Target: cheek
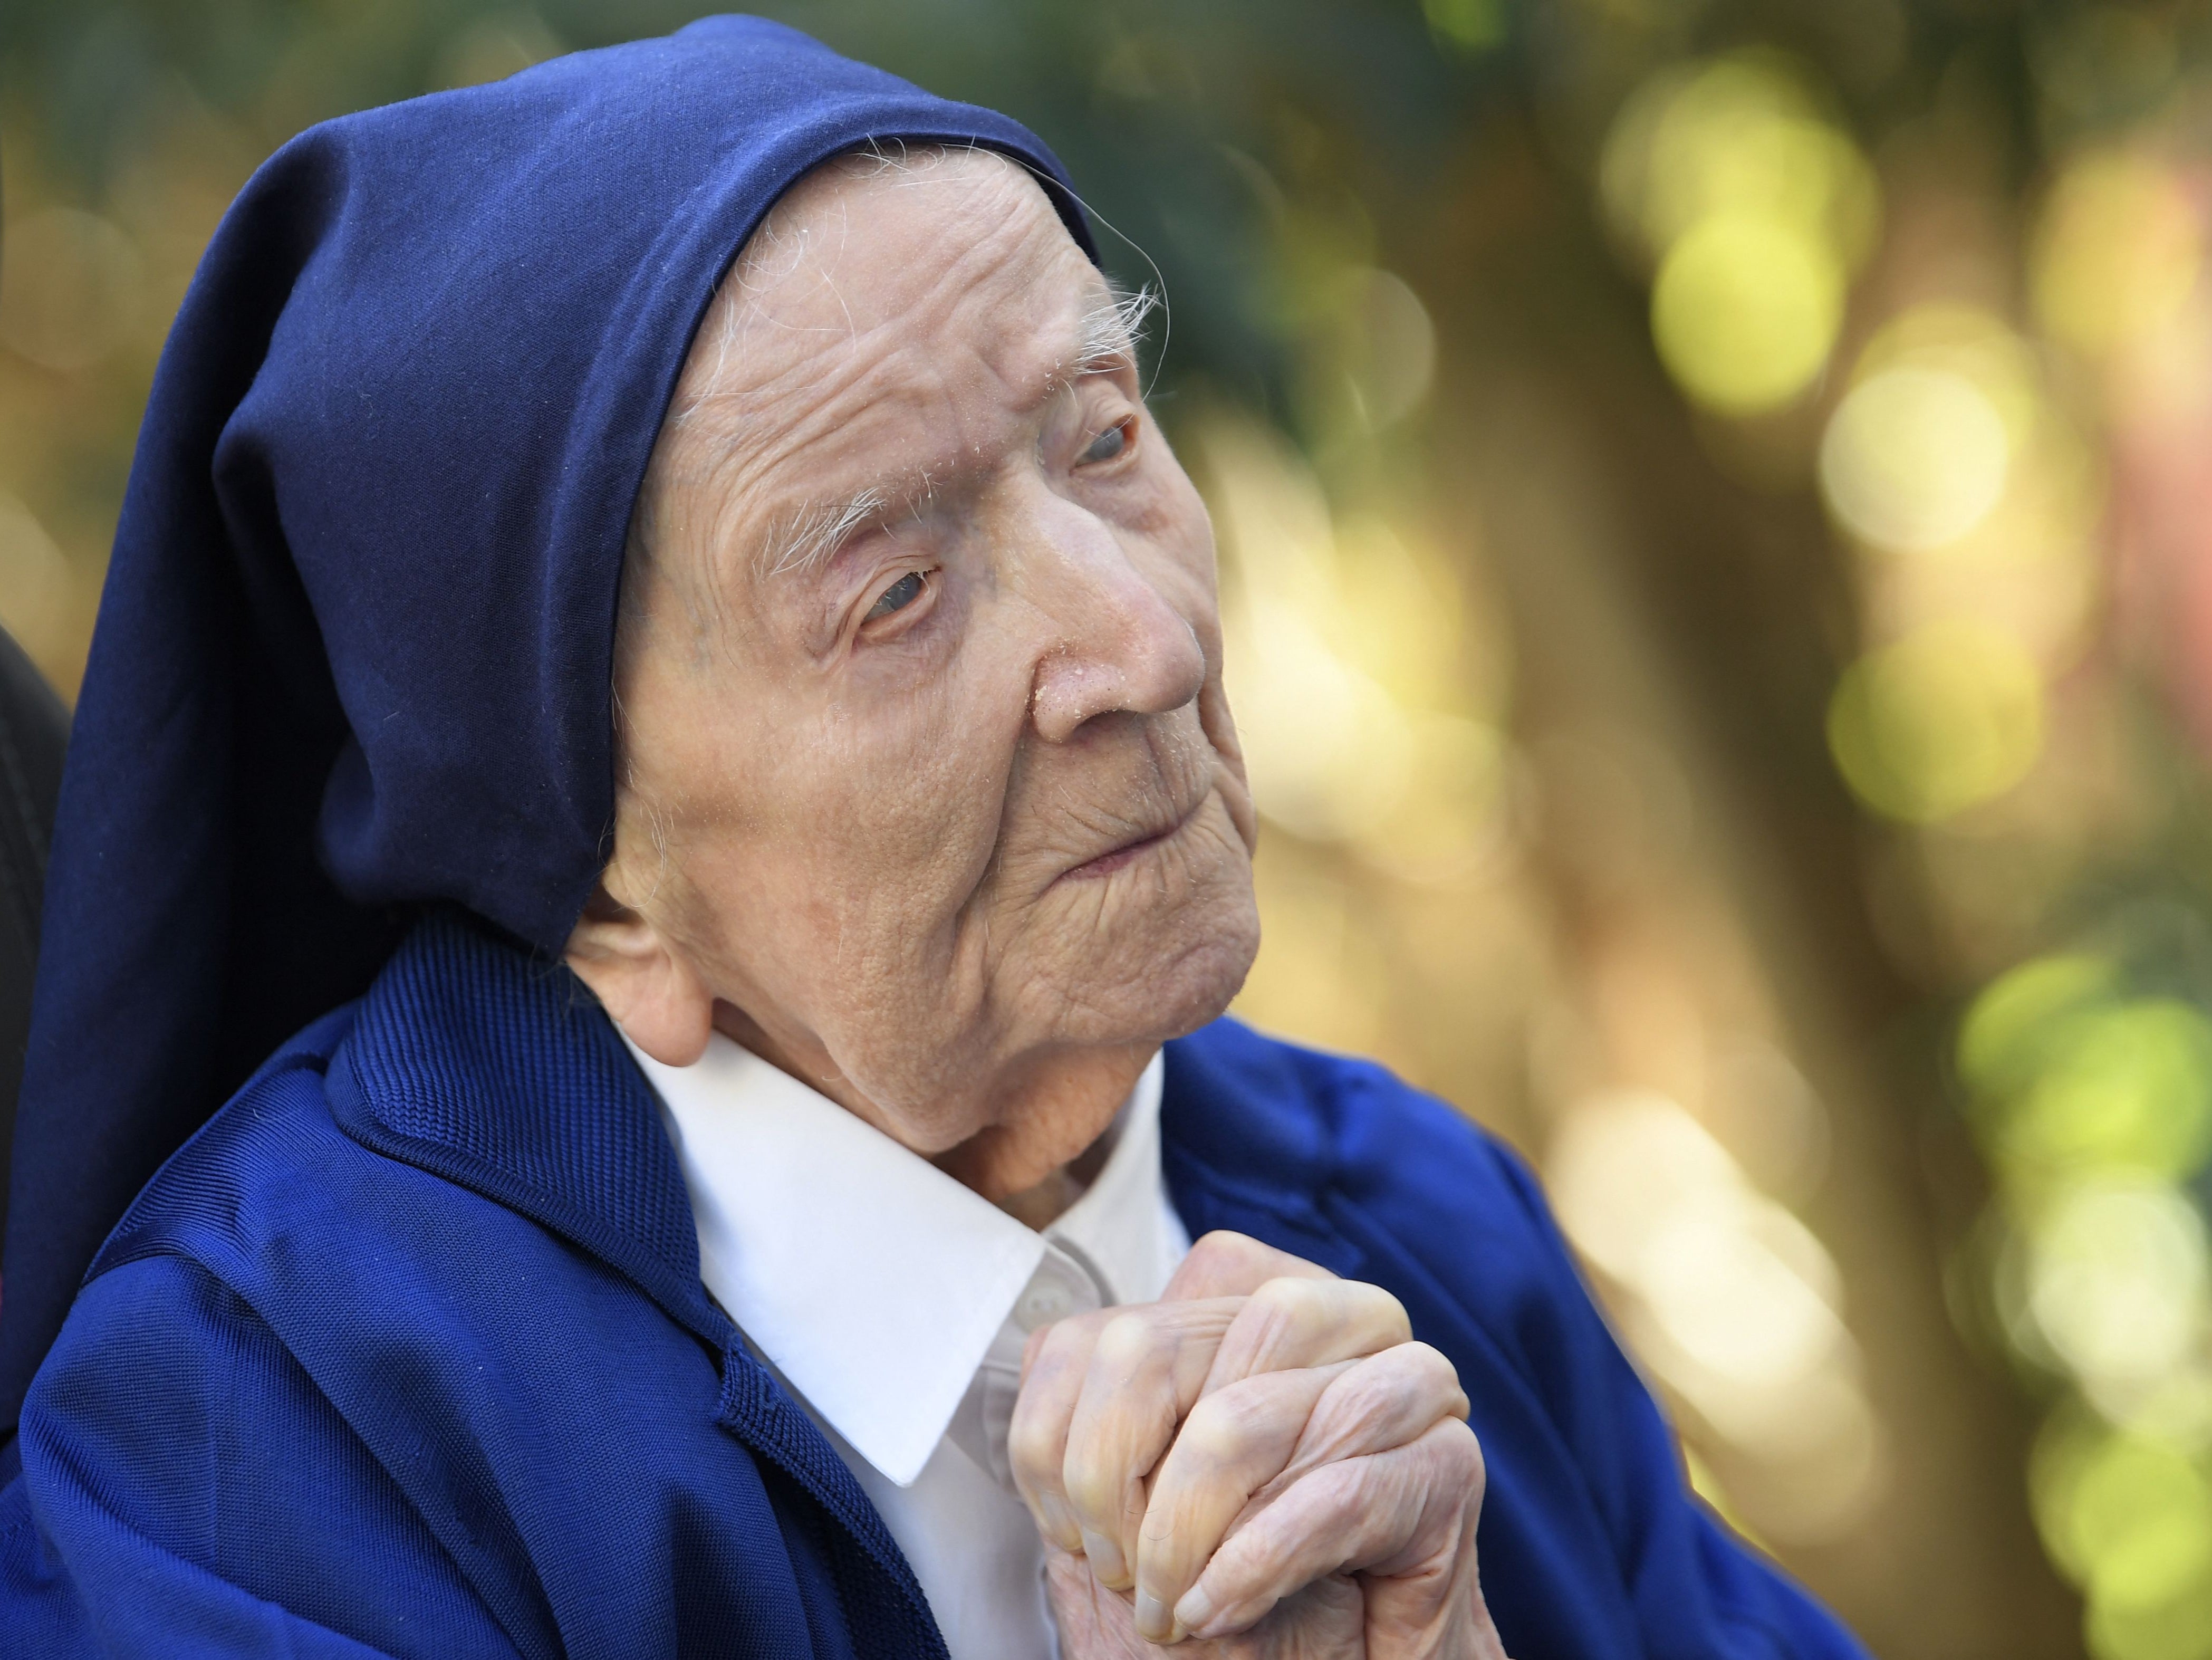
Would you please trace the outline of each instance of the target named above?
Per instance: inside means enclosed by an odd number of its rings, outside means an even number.
[[[948,864],[975,873],[989,855],[1025,708],[1021,691],[994,669],[988,642],[968,640],[951,660],[925,675],[902,678],[883,690],[850,698],[826,714],[822,728],[841,769],[821,792],[840,818],[840,830],[896,863]]]
[[[759,734],[760,751],[742,786],[773,810],[744,813],[745,827],[727,851],[756,875],[747,885],[770,914],[796,910],[811,919],[809,932],[826,930],[849,946],[865,940],[875,966],[931,955],[988,872],[997,842],[1014,743],[1002,720],[957,680],[938,676],[921,684],[856,688],[853,695],[821,707],[786,708],[775,730]]]

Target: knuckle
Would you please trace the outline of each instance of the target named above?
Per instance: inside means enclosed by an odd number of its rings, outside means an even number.
[[[1420,1360],[1428,1384],[1443,1401],[1448,1415],[1464,1423],[1471,1408],[1471,1403],[1458,1377],[1455,1365],[1445,1355],[1425,1344],[1416,1346],[1422,1352]]]
[[[1451,1415],[1463,1417],[1468,1406],[1452,1361],[1440,1352],[1426,1343],[1413,1341],[1395,1346],[1376,1357],[1376,1362],[1386,1364],[1395,1389],[1406,1396],[1440,1403]]]
[[[1284,1343],[1296,1341],[1297,1334],[1317,1327],[1322,1322],[1321,1304],[1324,1294],[1319,1282],[1279,1278],[1263,1282],[1255,1290],[1236,1317],[1235,1324],[1247,1337],[1255,1357],[1269,1357]]]
[[[1267,1310],[1291,1316],[1314,1310],[1332,1296],[1338,1282],[1327,1282],[1287,1276],[1276,1276],[1262,1282],[1251,1295],[1251,1302]]]
[[[1066,1360],[1089,1354],[1103,1325],[1109,1323],[1120,1310],[1107,1309],[1068,1316],[1045,1328],[1047,1351]]]
[[[1257,1246],[1257,1242],[1244,1235],[1232,1231],[1216,1229],[1206,1233],[1193,1244],[1189,1256],[1204,1267],[1233,1267],[1250,1259]]]
[[[1408,1380],[1392,1368],[1386,1361],[1370,1358],[1354,1365],[1329,1392],[1332,1412],[1361,1421],[1398,1418],[1398,1404],[1409,1393]]]
[[[1276,1331],[1317,1335],[1324,1332],[1353,1335],[1371,1353],[1407,1341],[1411,1336],[1410,1322],[1399,1299],[1383,1289],[1361,1282],[1316,1280],[1283,1276],[1264,1281],[1253,1293],[1249,1305]]]
[[[1395,1333],[1396,1343],[1402,1344],[1411,1340],[1411,1322],[1403,1304],[1395,1296],[1382,1287],[1363,1283],[1359,1287],[1365,1305],[1362,1312],[1367,1319],[1383,1329]]]
[[[1081,1365],[1091,1347],[1091,1332],[1073,1320],[1061,1322],[1033,1334],[1024,1353],[1024,1385],[1031,1389],[1045,1386],[1056,1377]]]
[[[1431,1434],[1438,1444],[1447,1475],[1464,1487],[1480,1493],[1486,1478],[1486,1463],[1478,1437],[1464,1420],[1452,1419],[1439,1424]]]
[[[1017,1479],[1035,1487],[1043,1485],[1053,1471],[1053,1438],[1042,1429],[1018,1420],[1010,1432],[1007,1446],[1009,1462]]]
[[[1448,1379],[1454,1387],[1457,1386],[1456,1368],[1451,1360],[1435,1347],[1419,1340],[1411,1340],[1396,1347],[1394,1353],[1402,1356],[1406,1363],[1425,1376]]]
[[[1072,1450],[1061,1470],[1061,1485],[1069,1502],[1084,1516],[1098,1517],[1119,1508],[1118,1484],[1104,1462]]]
[[[1236,1461],[1250,1442],[1253,1428],[1250,1405],[1233,1387],[1206,1398],[1194,1408],[1176,1436],[1176,1449],[1182,1463],[1194,1459],[1213,1468]]]
[[[1098,1329],[1094,1354],[1097,1361],[1120,1371],[1137,1365],[1154,1346],[1153,1323],[1141,1311],[1129,1310],[1116,1313]]]

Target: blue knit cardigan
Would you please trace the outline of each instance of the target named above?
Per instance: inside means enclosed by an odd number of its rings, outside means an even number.
[[[0,1654],[12,1656],[808,1657],[943,1656],[944,1646],[912,1572],[848,1470],[703,1292],[687,1193],[647,1086],[604,1015],[566,973],[448,917],[419,926],[365,997],[300,1033],[161,1171],[105,1244],[29,1396],[0,1501]],[[1719,1527],[1684,1491],[1670,1432],[1593,1309],[1528,1174],[1462,1117],[1370,1065],[1290,1048],[1225,1019],[1168,1047],[1163,1132],[1168,1184],[1191,1233],[1231,1227],[1392,1292],[1460,1372],[1490,1473],[1479,1536],[1481,1581],[1516,1660],[1844,1660],[1862,1652],[1830,1615]]]

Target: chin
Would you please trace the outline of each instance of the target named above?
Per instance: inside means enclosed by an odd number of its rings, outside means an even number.
[[[1104,956],[1127,963],[1126,982],[1142,1000],[1141,1020],[1146,1036],[1157,1042],[1186,1035],[1221,1015],[1241,988],[1257,956],[1260,927],[1249,853],[1218,794],[1186,833],[1191,845],[1179,850],[1168,879],[1148,889],[1152,904],[1132,907],[1126,918],[1132,926],[1127,952],[1109,949]]]
[[[1217,918],[1215,927],[1171,958],[1157,965],[1152,976],[1151,1031],[1162,1041],[1187,1035],[1222,1015],[1241,989],[1256,957],[1259,942],[1257,909],[1248,900],[1237,912]]]
[[[1118,937],[1092,938],[1072,975],[1047,976],[1049,990],[1060,992],[1057,1036],[1062,1043],[1087,1045],[1152,1044],[1187,1035],[1221,1015],[1240,990],[1256,956],[1261,932],[1247,865],[1240,862],[1219,879],[1136,915],[1124,915]]]

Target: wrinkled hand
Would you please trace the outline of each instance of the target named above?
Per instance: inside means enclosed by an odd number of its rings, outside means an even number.
[[[1410,1660],[1432,1656],[1505,1660],[1476,1578],[1474,1533],[1483,1492],[1483,1463],[1453,1367],[1437,1351],[1413,1341],[1404,1309],[1381,1289],[1349,1281],[1239,1235],[1217,1232],[1200,1240],[1158,1304],[1109,1310],[1057,1323],[1031,1337],[1010,1441],[1015,1477],[1047,1542],[1050,1590],[1066,1660],[1124,1660],[1158,1643],[1191,1640],[1188,1657]]]
[[[1363,1654],[1364,1617],[1361,1587],[1347,1576],[1332,1575],[1285,1599],[1251,1628],[1239,1634],[1212,1639],[1185,1639],[1176,1651],[1176,1660],[1333,1660]],[[1101,1586],[1085,1558],[1063,1552],[1047,1541],[1048,1586],[1058,1628],[1061,1660],[1159,1660],[1162,1652],[1135,1632],[1129,1594]]]

